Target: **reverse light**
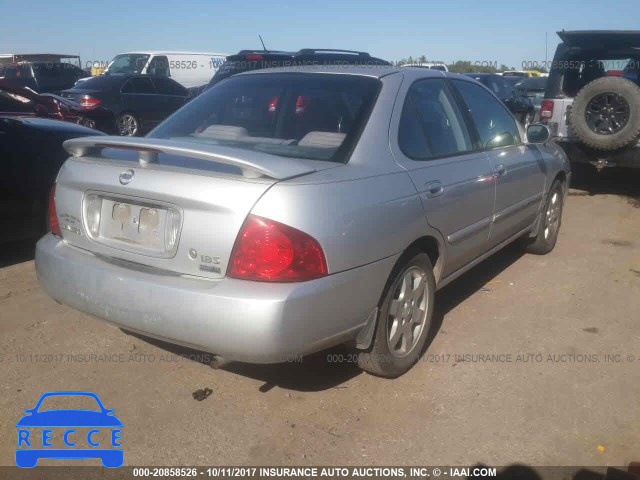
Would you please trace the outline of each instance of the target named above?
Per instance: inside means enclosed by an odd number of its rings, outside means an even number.
[[[272,220],[250,215],[243,225],[237,238],[231,255],[228,276],[240,279],[270,282],[291,282],[306,281],[328,275],[324,253],[319,243],[311,236],[294,228]]]
[[[165,225],[165,247],[166,251],[172,251],[176,245],[178,239],[178,235],[180,230],[181,222],[180,214],[176,211],[169,209],[167,213]]]
[[[554,106],[554,102],[551,100],[544,100],[541,102],[540,111],[540,118],[543,120],[548,120],[552,118],[553,114]]]
[[[51,189],[49,194],[48,217],[48,223],[49,231],[53,234],[60,237],[62,236],[57,216],[57,213],[55,201],[55,191],[56,185],[54,184]]]
[[[86,223],[87,230],[91,237],[95,238],[99,236],[102,207],[102,199],[100,196],[91,194],[86,197],[85,201]]]

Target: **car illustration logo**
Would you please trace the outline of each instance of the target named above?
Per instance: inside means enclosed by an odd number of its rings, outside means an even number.
[[[114,410],[105,408],[96,393],[77,391],[58,391],[43,394],[33,409],[25,409],[26,414],[17,422],[18,432],[18,447],[15,453],[16,466],[23,468],[31,468],[36,466],[39,459],[100,459],[105,468],[120,468],[124,462],[123,450],[120,443],[122,423],[114,414]],[[93,409],[48,409],[42,405],[44,401],[59,403],[59,397],[66,402],[82,400],[84,405],[88,402]]]
[[[133,178],[135,174],[135,172],[131,169],[127,169],[120,174],[119,179],[120,183],[123,185],[127,185]]]

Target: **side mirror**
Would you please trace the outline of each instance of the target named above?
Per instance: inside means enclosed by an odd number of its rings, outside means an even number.
[[[489,140],[484,148],[491,149],[510,146],[515,144],[515,139],[513,135],[509,132],[504,132],[497,135]]]
[[[551,135],[549,128],[545,125],[541,124],[531,124],[527,127],[526,134],[527,138],[527,142],[531,144],[544,144],[550,139]]]

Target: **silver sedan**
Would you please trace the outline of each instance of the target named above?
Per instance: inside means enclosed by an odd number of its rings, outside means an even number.
[[[532,253],[543,254],[554,249],[570,177],[569,162],[542,125],[530,125],[526,136],[510,113],[490,91],[470,78],[436,70],[383,67],[324,67],[259,70],[229,78],[186,105],[144,138],[86,137],[64,142],[71,156],[61,169],[50,198],[50,232],[37,243],[36,266],[40,283],[54,299],[129,330],[240,361],[274,363],[346,342],[354,346],[362,369],[391,378],[402,374],[419,360],[431,332],[434,292],[515,239]]]

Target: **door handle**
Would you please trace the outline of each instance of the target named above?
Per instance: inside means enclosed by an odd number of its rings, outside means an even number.
[[[427,187],[427,192],[426,192],[428,197],[435,197],[441,195],[443,192],[443,187],[441,182],[439,181],[432,181],[434,182],[429,182],[425,184],[426,189]]]
[[[504,176],[507,172],[505,165],[501,164],[499,165],[498,165],[494,168],[495,176],[496,178],[502,176]]]

